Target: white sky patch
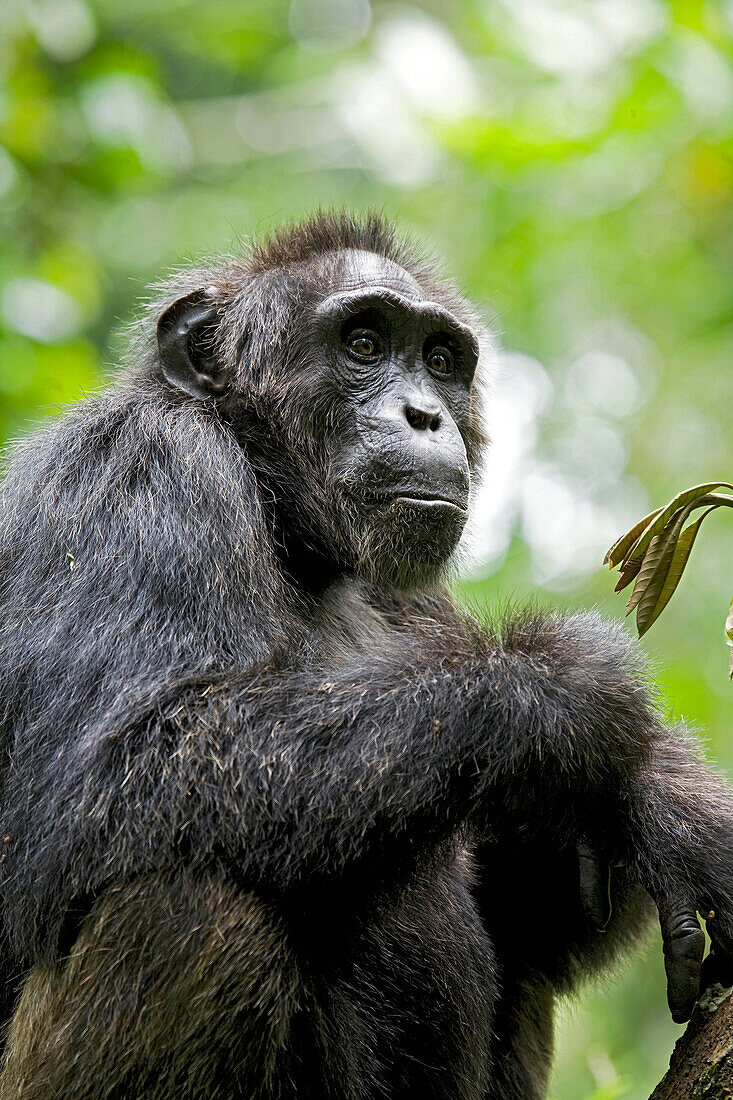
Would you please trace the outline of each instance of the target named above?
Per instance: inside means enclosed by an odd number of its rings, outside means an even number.
[[[518,41],[522,48],[539,66],[558,75],[590,76],[610,67],[620,55],[632,52],[650,39],[660,34],[666,21],[662,6],[655,0],[502,0],[515,21]]]
[[[644,493],[635,485],[619,478],[612,492],[598,499],[591,494],[587,481],[579,475],[571,477],[549,464],[539,465],[522,483],[522,536],[532,550],[532,581],[538,585],[558,589],[572,587],[577,581],[599,569],[605,552],[619,534],[629,526],[629,516],[636,517],[648,509]]]
[[[661,68],[679,87],[688,103],[691,110],[699,119],[710,121],[719,120],[727,133],[729,129],[731,113],[733,109],[733,73],[728,59],[700,36],[688,31],[671,43],[668,56],[661,64]]]
[[[38,43],[47,54],[59,62],[69,62],[81,57],[91,48],[96,39],[97,32],[95,20],[89,7],[81,0],[35,0],[27,6],[27,15]]]
[[[374,55],[368,62],[344,64],[333,76],[330,96],[334,111],[351,140],[361,151],[374,172],[387,182],[398,186],[415,187],[429,182],[439,170],[441,159],[433,138],[422,122],[423,118],[455,119],[471,111],[477,102],[477,91],[471,64],[444,27],[424,14],[405,9],[381,23],[374,35]]]
[[[583,7],[591,9],[597,25],[612,41],[616,50],[628,53],[640,48],[650,41],[661,36],[667,28],[670,20],[670,13],[667,6],[659,0],[593,0],[590,4],[583,0]]]
[[[540,361],[522,353],[504,350],[497,353],[489,391],[486,398],[488,433],[491,441],[481,482],[472,501],[472,521],[466,536],[470,575],[481,575],[498,567],[507,551],[521,511],[520,487],[532,461],[537,438],[538,420],[552,403],[553,386]]]
[[[422,13],[407,11],[380,24],[375,36],[375,55],[389,73],[393,81],[400,87],[415,111],[437,118],[452,119],[462,117],[475,107],[478,99],[476,81],[471,64],[443,26]]]
[[[235,124],[237,132],[250,148],[269,156],[285,153],[297,149],[306,149],[312,152],[318,152],[326,145],[333,143],[335,138],[333,114],[324,100],[321,88],[317,85],[300,86],[300,94],[292,93],[290,88],[272,95],[267,93],[241,97],[236,103]]]
[[[609,482],[617,482],[626,468],[628,453],[622,433],[617,429],[616,425],[598,417],[579,417],[571,422],[556,442],[555,451],[558,463],[562,468],[572,472],[583,471],[587,484],[591,490]]]
[[[369,0],[292,0],[289,13],[289,25],[291,33],[300,47],[306,50],[319,51],[343,48],[357,44],[367,35],[372,21],[372,12]]]
[[[44,280],[20,277],[11,280],[0,290],[0,313],[8,327],[19,333],[44,343],[55,343],[64,341],[78,332],[83,323],[82,312],[78,302],[65,291]]]
[[[332,82],[334,111],[354,145],[360,148],[372,170],[385,182],[401,187],[416,187],[428,182],[435,176],[440,161],[437,150],[407,104],[400,90],[378,64],[366,63],[345,67],[335,74]]]
[[[647,396],[636,372],[622,355],[593,345],[576,356],[560,376],[562,388],[556,393],[545,367],[533,357],[510,351],[499,352],[486,404],[490,444],[482,480],[472,502],[473,518],[464,540],[465,575],[475,578],[498,570],[515,535],[521,535],[530,551],[533,583],[558,590],[570,587],[599,568],[606,549],[631,522],[648,509],[644,490],[626,474],[628,455],[624,433],[619,423],[642,405]],[[635,351],[632,336],[614,318],[602,327],[611,345]],[[543,442],[540,429],[546,416],[552,416],[555,427]]]
[[[627,417],[638,409],[643,399],[641,388],[635,372],[622,357],[602,348],[597,348],[583,353],[569,364],[564,380],[564,397],[570,408],[579,413],[597,413],[616,418]]]
[[[522,536],[532,549],[532,565],[533,579],[540,584],[546,584],[573,573],[583,573],[598,564],[598,556],[602,543],[597,534],[598,518],[593,502],[588,498],[581,483],[572,481],[551,466],[540,466],[524,480],[521,491],[522,505]]]

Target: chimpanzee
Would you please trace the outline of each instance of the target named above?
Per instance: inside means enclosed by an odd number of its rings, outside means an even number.
[[[661,917],[672,1016],[687,1019],[704,982],[729,975],[733,953],[733,806],[727,788],[700,763],[685,733],[661,724],[637,654],[624,633],[595,616],[515,612],[489,627],[455,608],[446,590],[447,571],[464,526],[484,442],[477,377],[482,339],[471,309],[380,217],[321,214],[277,233],[245,255],[176,275],[141,326],[134,362],[116,382],[12,449],[4,485],[0,531],[0,691],[3,740],[1,859],[7,1041],[1,1100],[200,1100],[537,1100],[544,1095],[551,1055],[553,998],[612,959],[645,928],[653,901]],[[706,916],[714,947],[701,977],[704,937],[696,913]]]

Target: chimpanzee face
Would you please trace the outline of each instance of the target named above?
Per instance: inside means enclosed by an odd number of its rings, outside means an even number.
[[[475,333],[446,306],[430,299],[415,278],[396,263],[375,253],[349,249],[326,255],[251,291],[248,356],[245,366],[227,365],[210,333],[213,324],[223,333],[233,324],[214,287],[179,300],[163,314],[158,325],[161,371],[166,381],[190,397],[218,402],[226,419],[240,426],[239,436],[251,451],[267,497],[274,502],[279,539],[291,562],[299,556],[329,558],[335,567],[355,570],[376,580],[399,584],[423,582],[439,571],[455,549],[468,515],[472,388],[479,350]]]
[[[340,417],[337,447],[331,449],[330,483],[336,499],[349,515],[360,558],[364,556],[372,570],[400,577],[445,560],[455,547],[467,518],[470,476],[466,442],[469,425],[472,383],[478,358],[478,341],[473,332],[444,306],[426,299],[418,283],[396,264],[374,253],[346,252],[327,294],[316,308],[317,321],[313,346],[319,349],[320,371],[336,402],[348,413]]]

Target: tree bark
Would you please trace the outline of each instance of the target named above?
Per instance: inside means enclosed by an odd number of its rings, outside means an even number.
[[[713,985],[705,994],[696,1007],[686,1030],[677,1043],[672,1054],[669,1071],[654,1091],[649,1100],[733,1100],[733,990]]]

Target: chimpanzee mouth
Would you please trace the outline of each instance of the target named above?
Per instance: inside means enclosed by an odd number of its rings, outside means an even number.
[[[433,510],[448,509],[463,514],[467,514],[467,508],[463,505],[453,500],[446,498],[435,496],[420,496],[413,494],[398,494],[388,499],[390,503],[400,504]]]
[[[390,492],[369,494],[366,498],[366,502],[374,506],[390,508],[403,506],[437,512],[444,510],[456,513],[466,518],[468,511],[467,507],[464,502],[434,494],[426,493],[396,491]]]

